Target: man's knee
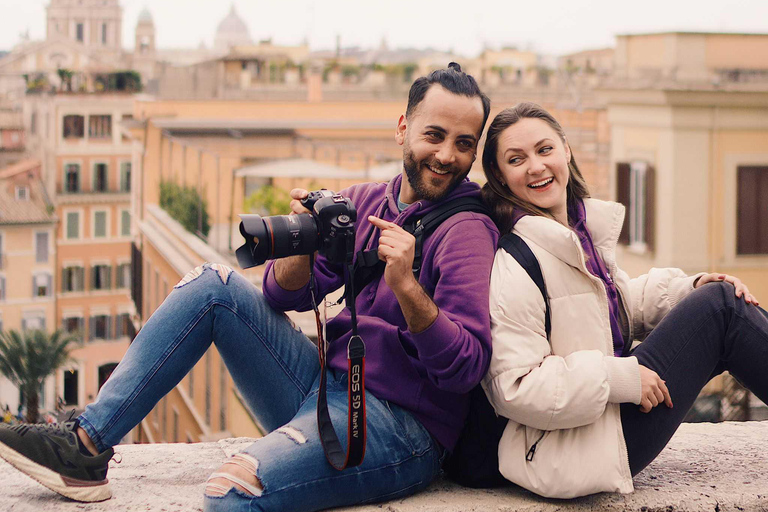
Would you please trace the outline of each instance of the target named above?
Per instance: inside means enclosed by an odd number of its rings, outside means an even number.
[[[174,289],[179,289],[199,279],[206,271],[215,272],[222,284],[227,285],[230,279],[233,275],[237,275],[232,268],[226,265],[218,263],[204,263],[204,264],[196,267],[188,272],[174,287]]]
[[[210,475],[204,491],[206,497],[220,497],[225,495],[233,488],[251,497],[260,497],[263,491],[263,487],[257,476],[258,465],[258,461],[248,454],[241,453],[235,455],[220,467],[217,471]]]

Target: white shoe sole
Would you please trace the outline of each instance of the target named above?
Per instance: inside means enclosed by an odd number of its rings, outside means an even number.
[[[0,457],[20,471],[51,490],[71,499],[82,502],[97,502],[109,499],[112,495],[111,487],[107,479],[99,482],[82,481],[65,477],[33,461],[0,442]]]

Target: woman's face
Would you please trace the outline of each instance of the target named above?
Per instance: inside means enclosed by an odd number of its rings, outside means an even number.
[[[559,221],[567,226],[567,187],[569,176],[568,162],[571,156],[570,150],[553,128],[542,119],[524,118],[507,128],[500,134],[496,156],[500,173],[499,178],[509,189],[513,195],[551,213]]]

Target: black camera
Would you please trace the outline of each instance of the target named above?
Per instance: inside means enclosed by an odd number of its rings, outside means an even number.
[[[236,252],[238,263],[243,269],[262,264],[269,259],[275,259],[289,256],[311,254],[318,251],[331,262],[341,264],[351,262],[354,252],[354,224],[357,218],[357,213],[352,200],[323,189],[311,192],[301,202],[312,213],[261,217],[256,214],[242,214],[239,230],[246,242]]]

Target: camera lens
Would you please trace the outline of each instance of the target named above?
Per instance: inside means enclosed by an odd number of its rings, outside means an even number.
[[[309,254],[318,249],[318,230],[314,219],[310,214],[286,215],[263,217],[253,214],[242,214],[241,216],[240,232],[247,242],[237,250],[236,255],[241,268],[247,268],[262,264],[269,259],[274,259],[294,255]]]

